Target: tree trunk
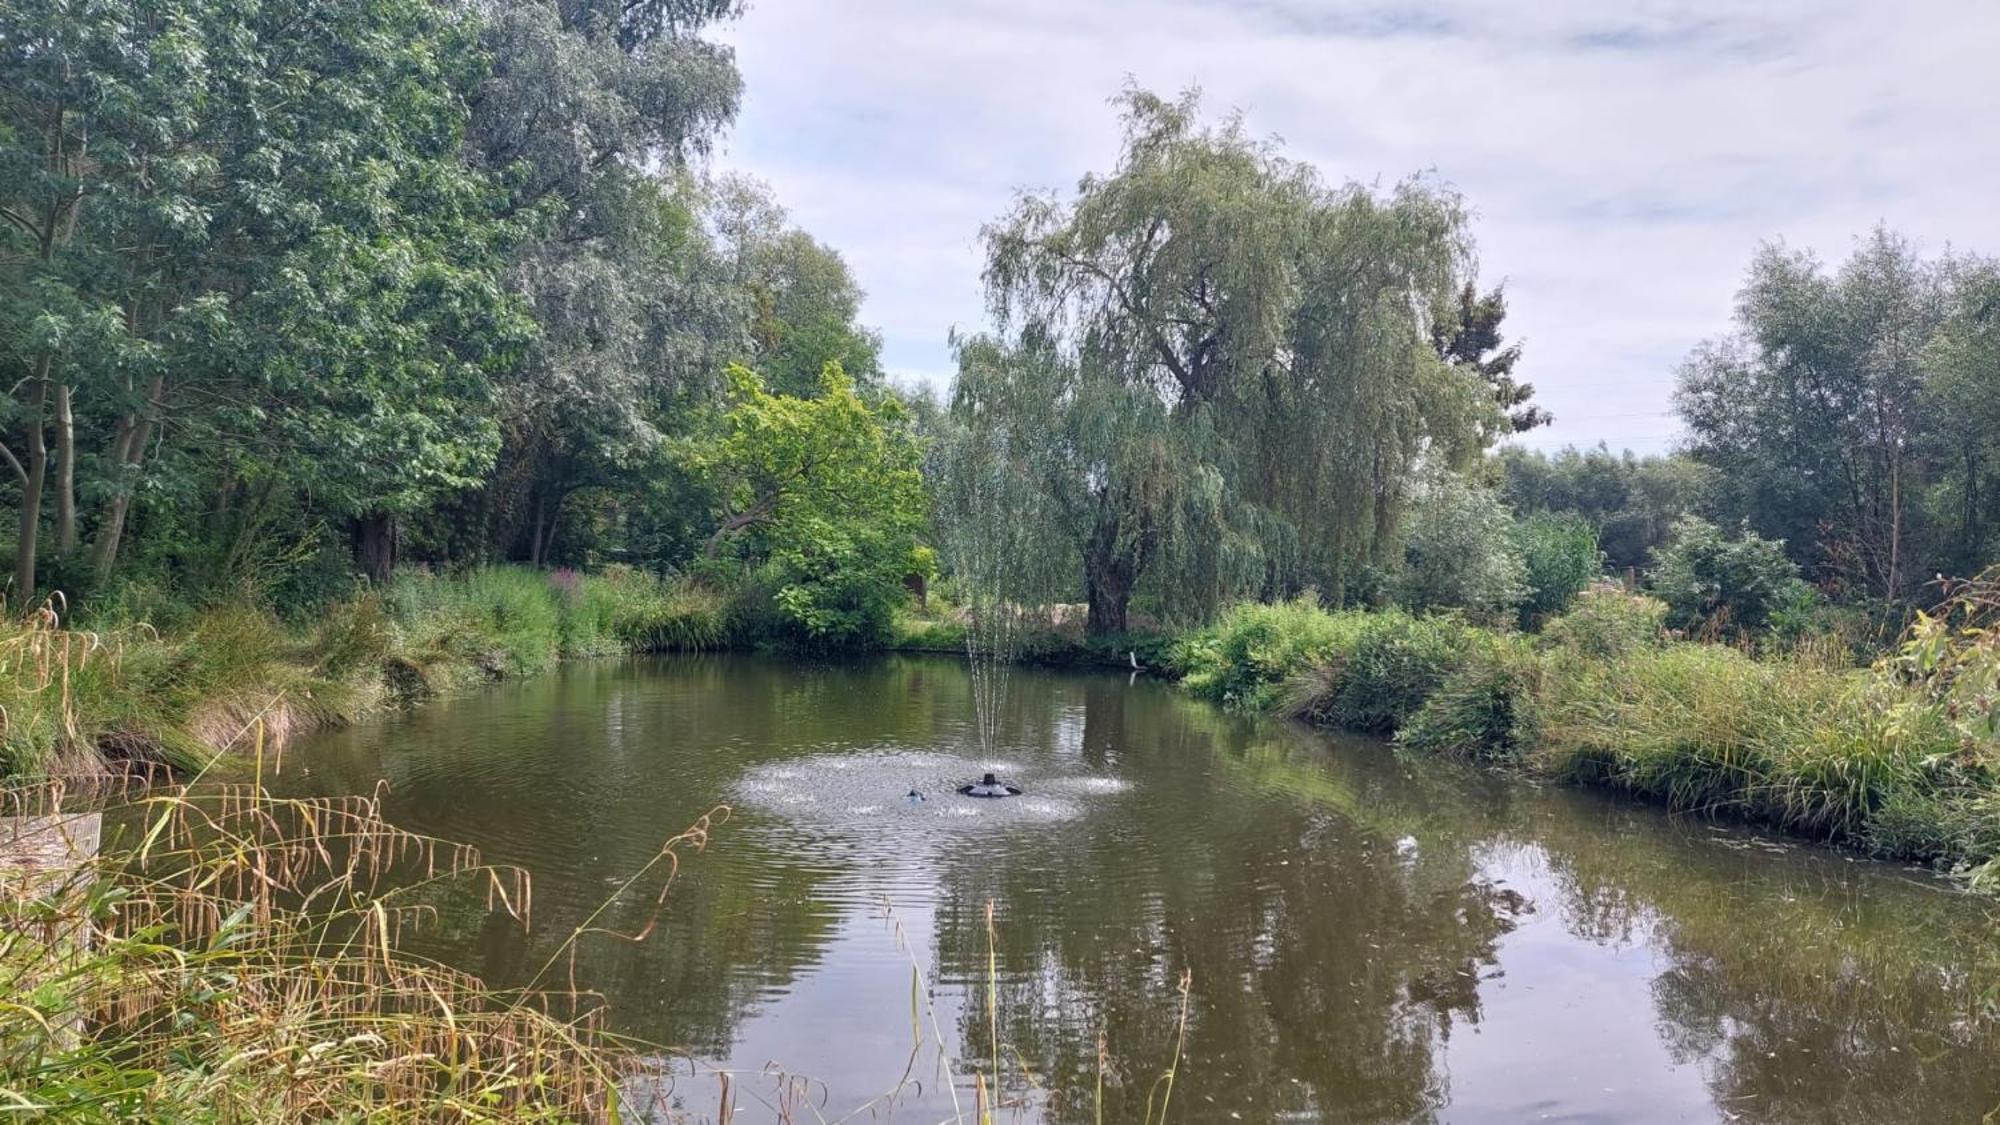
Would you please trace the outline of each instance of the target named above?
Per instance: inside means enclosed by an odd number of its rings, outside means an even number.
[[[128,415],[121,420],[109,460],[113,471],[119,477],[98,528],[92,551],[92,568],[99,582],[108,578],[115,564],[131,505],[133,482],[128,478],[136,476],[152,433],[152,409],[157,406],[164,391],[164,377],[156,376],[149,387],[146,412]]]
[[[531,532],[529,561],[531,566],[539,568],[543,565],[544,533],[548,520],[546,496],[539,488],[536,493],[534,521]]]
[[[17,608],[26,609],[32,604],[36,590],[38,540],[40,513],[47,471],[47,454],[44,417],[48,394],[47,373],[51,360],[45,356],[40,362],[40,369],[30,401],[25,436],[26,463],[18,512],[18,529],[13,592]]]
[[[74,553],[78,545],[78,536],[75,482],[75,444],[72,390],[67,384],[56,387],[55,410],[56,478],[56,550],[58,555],[66,557]]]
[[[555,535],[559,525],[559,516],[568,494],[568,488],[555,489],[552,499],[546,492],[538,492],[534,529],[531,544],[531,564],[539,569],[548,565]]]
[[[1888,574],[1884,594],[1885,600],[1893,600],[1899,593],[1902,578],[1901,571],[1901,539],[1902,525],[1901,470],[1902,462],[1900,453],[1892,454],[1890,475],[1891,505],[1891,519]]]
[[[1102,521],[1093,533],[1085,561],[1086,593],[1088,608],[1087,626],[1089,634],[1097,637],[1127,632],[1129,602],[1137,574],[1133,560],[1118,549],[1117,524],[1111,521]]]
[[[380,584],[388,583],[393,573],[396,560],[396,527],[393,515],[377,510],[356,518],[353,523],[351,540],[355,563],[371,581]]]

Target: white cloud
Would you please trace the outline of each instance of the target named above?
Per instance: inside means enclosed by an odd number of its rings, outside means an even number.
[[[1329,178],[1389,182],[1428,169],[1458,187],[1474,205],[1485,276],[1509,279],[1511,330],[1529,345],[1523,368],[1559,421],[1530,439],[1664,448],[1677,428],[1667,412],[1674,365],[1698,339],[1724,330],[1742,271],[1759,240],[1780,237],[1834,258],[1879,220],[1924,244],[2000,253],[2000,153],[1992,124],[2000,114],[2000,5],[1959,0],[1661,0],[1616,6],[1585,0],[1408,0],[1402,3],[1186,0],[758,0],[725,35],[737,48],[747,87],[744,109],[722,160],[771,182],[800,223],[844,252],[870,294],[865,316],[884,331],[891,368],[943,382],[948,376],[947,331],[982,324],[977,233],[1020,188],[1064,188],[1114,160],[1118,126],[1108,102],[1128,76],[1161,92],[1201,84],[1212,112],[1242,109],[1252,131],[1282,136],[1289,154],[1316,163]]]

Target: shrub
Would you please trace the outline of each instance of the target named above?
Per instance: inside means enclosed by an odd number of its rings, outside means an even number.
[[[1568,649],[1591,659],[1616,659],[1642,648],[1656,647],[1665,642],[1664,623],[1668,610],[1666,604],[1652,597],[1628,593],[1616,584],[1595,585],[1578,596],[1569,612],[1544,624],[1542,636],[1549,645]]]
[[[1538,513],[1516,522],[1513,529],[1514,543],[1524,567],[1526,596],[1519,606],[1519,622],[1524,629],[1567,610],[1576,597],[1601,575],[1603,559],[1596,533],[1588,521],[1574,514]]]
[[[1457,474],[1442,471],[1428,480],[1413,505],[1405,531],[1404,567],[1393,588],[1396,602],[1413,610],[1459,608],[1478,619],[1496,619],[1508,615],[1528,594],[1525,566],[1513,536],[1511,514],[1494,492],[1469,483]]]
[[[1362,615],[1347,647],[1291,683],[1290,710],[1295,714],[1348,729],[1383,734],[1393,733],[1415,714],[1458,666],[1470,637],[1478,633],[1456,618],[1446,616],[1417,617],[1398,611]]]
[[[1730,538],[1712,523],[1692,516],[1677,521],[1649,579],[1652,591],[1670,606],[1670,623],[1677,629],[1722,636],[1764,629],[1775,617],[1797,620],[1808,613],[1817,595],[1800,579],[1797,567],[1784,555],[1784,542],[1760,537],[1746,527]]]
[[[1286,684],[1301,674],[1344,655],[1352,645],[1367,615],[1357,612],[1328,612],[1320,607],[1315,596],[1308,594],[1284,603],[1244,603],[1227,610],[1213,626],[1190,635],[1177,645],[1171,661],[1189,690],[1201,698],[1248,710],[1269,710],[1279,705]]]
[[[896,611],[909,599],[899,571],[885,571],[862,561],[860,553],[841,550],[835,544],[823,543],[819,551],[790,553],[781,560],[781,583],[774,597],[787,626],[786,639],[792,646],[807,649],[872,649],[884,647],[893,639]]]

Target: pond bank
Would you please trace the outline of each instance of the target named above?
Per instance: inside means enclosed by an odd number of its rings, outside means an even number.
[[[133,767],[192,771],[218,753],[248,750],[258,738],[278,749],[297,735],[492,682],[544,673],[566,658],[714,647],[722,641],[722,599],[697,587],[624,570],[593,575],[494,566],[451,577],[407,572],[382,589],[328,607],[311,621],[287,621],[261,609],[233,605],[196,612],[165,631],[141,622],[68,627],[50,610],[0,624],[0,707],[8,718],[0,734],[0,779],[41,777],[81,778]]]
[[[1238,607],[1175,646],[1174,667],[1191,693],[1236,709],[1296,716],[1318,725],[1394,737],[1400,747],[1628,793],[1682,811],[1746,820],[1886,858],[1926,863],[1989,889],[2000,880],[2000,744],[1982,734],[1992,722],[1991,700],[1966,699],[1966,684],[1991,683],[1992,633],[1968,634],[1947,617],[1923,619],[1902,651],[1866,671],[1802,654],[1757,658],[1735,647],[1673,639],[1661,627],[1663,606],[1651,599],[1606,587],[1586,593],[1572,610],[1532,636],[1482,629],[1448,617],[1416,617],[1397,611],[1326,611],[1309,601]]]

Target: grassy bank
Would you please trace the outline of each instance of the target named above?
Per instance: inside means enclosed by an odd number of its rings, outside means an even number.
[[[1293,715],[1323,725],[1387,735],[1412,752],[1446,754],[1550,778],[1611,787],[1683,810],[1745,819],[1893,858],[1928,862],[1989,886],[2000,882],[2000,731],[1995,730],[1995,687],[2000,658],[1990,587],[1973,587],[1938,616],[1921,618],[1898,651],[1865,670],[1807,651],[1754,656],[1738,648],[1676,639],[1664,631],[1661,603],[1612,588],[1594,589],[1536,635],[1496,632],[1449,617],[1417,617],[1398,611],[1327,611],[1310,601],[1242,606],[1176,645],[1174,662],[1190,692],[1237,709]]]
[[[496,566],[449,577],[409,571],[380,591],[329,607],[309,620],[288,621],[261,609],[229,605],[193,612],[164,630],[149,623],[98,620],[70,628],[52,609],[0,625],[0,777],[91,777],[133,759],[190,769],[216,752],[244,748],[254,728],[278,745],[298,733],[493,680],[544,673],[562,658],[715,647],[724,641],[724,599],[697,587],[624,570],[592,575]]]

